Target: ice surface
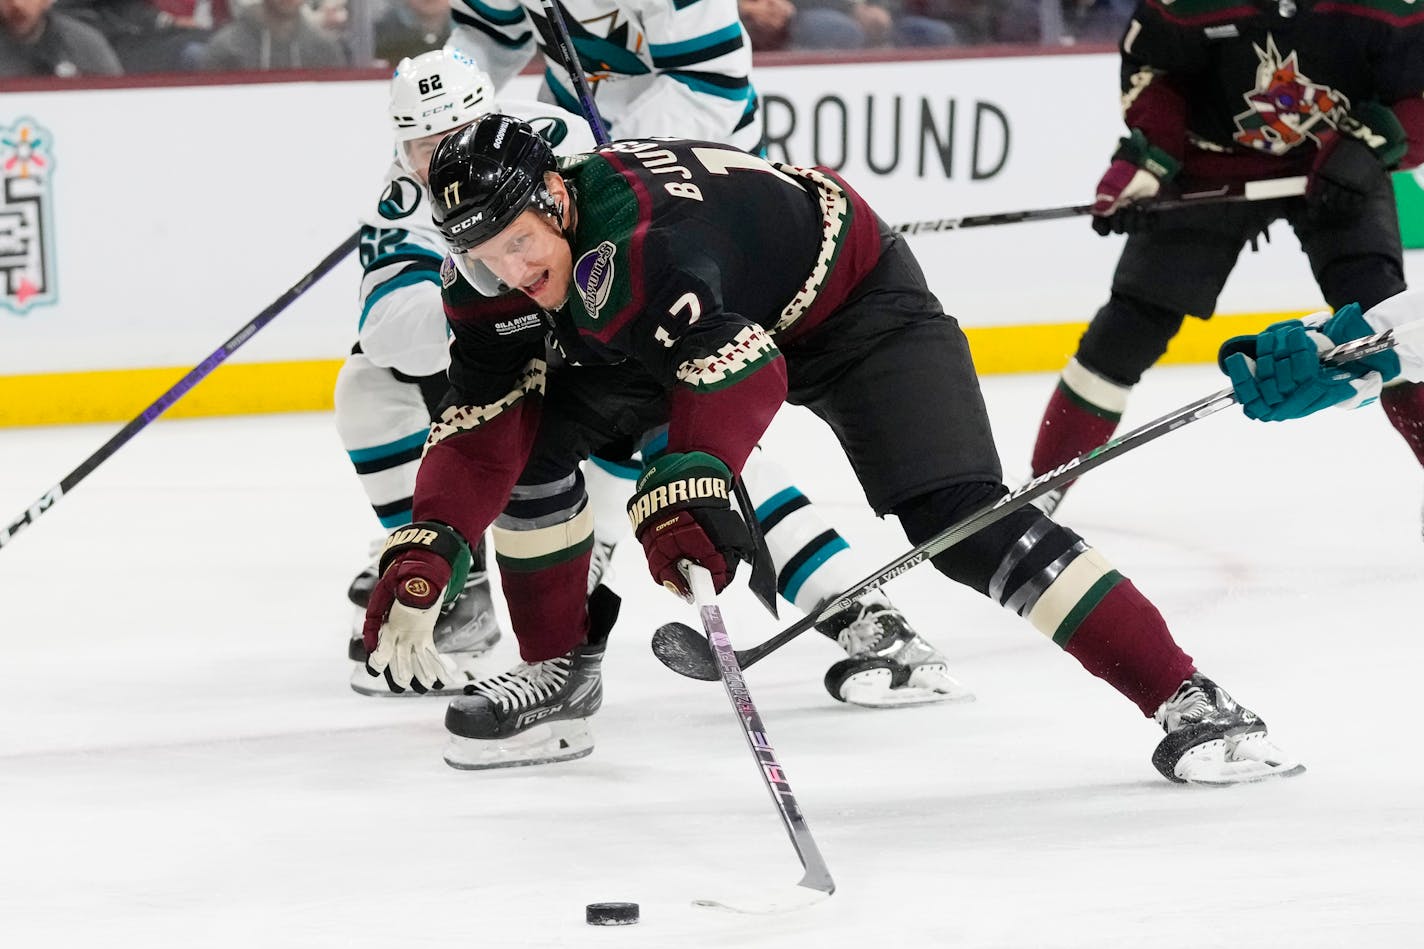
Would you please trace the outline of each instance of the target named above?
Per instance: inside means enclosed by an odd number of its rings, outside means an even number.
[[[838,650],[808,635],[748,672],[748,682],[840,889],[825,905],[768,920],[693,908],[690,901],[758,885],[789,886],[801,875],[719,685],[675,678],[649,654],[648,637],[660,623],[697,617],[647,580],[635,546],[618,550],[615,584],[627,597],[606,665],[607,703],[593,725],[598,748],[582,762],[505,772],[457,773],[441,763],[443,701],[361,699],[347,688],[345,588],[377,531],[326,415],[159,423],[143,433],[0,554],[0,946],[205,947],[452,945],[467,947],[1265,946],[1420,945],[1424,913],[1424,772],[1417,749],[1424,553],[1419,537],[1420,471],[1376,408],[1273,427],[1248,422],[1232,409],[1109,463],[1075,488],[1061,512],[1156,601],[1201,667],[1269,721],[1277,741],[1311,768],[1295,780],[1218,792],[1167,785],[1148,764],[1157,728],[1020,620],[921,567],[889,591],[946,653],[977,703],[879,712],[836,705],[819,683]],[[802,413],[786,411],[768,441],[782,460],[801,464],[802,482],[858,548],[867,573],[906,548],[896,524],[874,520],[826,431]],[[0,519],[9,520],[104,441],[112,426],[0,431]],[[1007,467],[1022,473],[1051,377],[986,379],[984,384]],[[1223,385],[1212,369],[1157,369],[1137,390],[1127,422],[1136,425]],[[734,640],[745,647],[777,629],[742,589],[724,605]],[[606,899],[641,903],[639,925],[607,931],[583,923],[583,905]],[[514,661],[508,639],[490,657],[493,671]]]

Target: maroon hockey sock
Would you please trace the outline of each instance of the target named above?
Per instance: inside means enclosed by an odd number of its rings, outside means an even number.
[[[1194,671],[1193,661],[1175,642],[1158,610],[1124,577],[1086,614],[1071,633],[1063,648],[1089,672],[1107,682],[1150,716]]]
[[[1390,422],[1409,445],[1420,465],[1424,467],[1424,384],[1412,383],[1402,383],[1384,389],[1380,396],[1380,402]]]
[[[562,562],[535,570],[513,570],[507,560],[500,558],[502,585],[510,613],[511,625],[519,644],[520,657],[526,662],[539,662],[565,655],[586,640],[589,627],[586,592],[591,554],[591,547]]]
[[[1036,477],[1102,444],[1111,438],[1117,426],[1122,414],[1095,405],[1074,392],[1065,381],[1060,381],[1052,395],[1043,416],[1032,456],[1032,474]]]

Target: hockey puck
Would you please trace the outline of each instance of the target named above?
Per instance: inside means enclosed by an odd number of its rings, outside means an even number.
[[[587,904],[586,909],[586,921],[589,925],[612,926],[631,925],[639,921],[639,907],[637,903],[627,902],[602,902]]]

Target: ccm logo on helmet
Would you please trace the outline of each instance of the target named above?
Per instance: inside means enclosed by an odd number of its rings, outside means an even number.
[[[455,225],[450,230],[451,235],[457,234],[480,222],[483,218],[483,212],[479,212],[469,218]]]

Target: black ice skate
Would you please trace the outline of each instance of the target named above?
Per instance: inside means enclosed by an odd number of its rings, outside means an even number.
[[[464,696],[453,699],[447,710],[445,724],[451,735],[444,754],[446,763],[463,771],[539,764],[576,759],[590,754],[594,746],[587,720],[600,708],[602,699],[601,665],[608,635],[617,617],[621,599],[601,585],[589,597],[590,632],[587,641],[564,656],[540,662],[520,663],[508,672],[467,685]]]
[[[838,700],[867,707],[882,708],[943,702],[973,700],[973,694],[949,674],[945,657],[931,644],[913,630],[899,611],[884,604],[863,604],[843,611],[815,628],[836,640],[850,657],[829,668],[824,680],[827,690]]]
[[[374,696],[458,695],[464,686],[479,679],[474,661],[493,647],[501,636],[485,564],[485,549],[483,541],[475,547],[472,565],[462,592],[453,603],[444,605],[433,635],[437,649],[451,661],[458,675],[457,681],[445,685],[441,689],[420,693],[408,689],[395,691],[385,676],[371,676],[366,668],[367,653],[362,635],[366,607],[376,580],[375,566],[369,567],[354,579],[348,591],[348,597],[357,608],[355,621],[348,647],[348,657],[354,664],[350,679],[351,688],[359,694]]]
[[[1174,782],[1221,786],[1296,775],[1305,771],[1304,766],[1291,759],[1268,739],[1266,723],[1251,711],[1238,704],[1229,694],[1198,671],[1180,685],[1176,693],[1159,707],[1153,717],[1167,733],[1153,753],[1152,763],[1163,776]]]

